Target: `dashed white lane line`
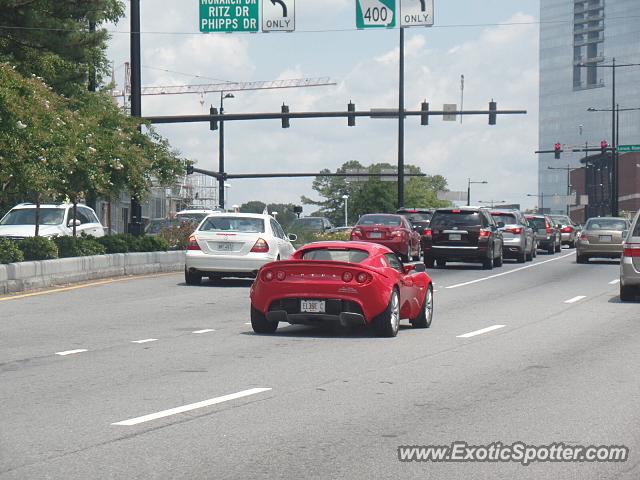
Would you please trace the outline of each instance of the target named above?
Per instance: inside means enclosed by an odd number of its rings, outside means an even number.
[[[577,296],[570,299],[564,301],[564,303],[569,304],[571,304],[579,301],[587,297],[585,296]]]
[[[571,256],[576,255],[572,253],[535,263],[529,265],[504,272],[462,283],[449,286],[445,287],[448,289],[451,289],[473,284],[495,278],[510,274],[530,268],[536,267],[550,262],[555,261]]]
[[[206,400],[199,402],[177,407],[146,415],[126,420],[113,423],[110,425],[123,426],[131,426],[150,421],[190,411],[225,402],[236,399],[245,397],[272,390],[271,388],[253,388],[247,390]]]
[[[249,322],[246,322],[245,325],[253,325]]]
[[[619,283],[620,281],[620,279],[619,278],[614,280],[610,282],[609,281],[609,285],[615,285]]]
[[[194,334],[201,334],[213,332],[216,331],[213,329],[201,329],[203,330],[198,330],[191,332]]]
[[[56,355],[63,356],[80,353],[86,352],[89,350],[85,349],[77,349],[73,350],[58,352],[55,353]]]
[[[147,343],[157,341],[158,339],[153,338],[150,338],[146,339],[139,340],[133,341],[130,342],[132,343],[140,344]]]
[[[486,333],[502,328],[503,328],[507,325],[494,325],[489,327],[474,331],[460,335],[457,336],[457,338],[467,338]]]

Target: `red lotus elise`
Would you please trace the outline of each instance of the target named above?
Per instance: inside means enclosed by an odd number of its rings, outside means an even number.
[[[333,241],[311,243],[296,251],[289,260],[269,263],[261,268],[251,288],[250,294],[252,327],[256,333],[274,333],[280,321],[296,324],[316,325],[333,322],[343,326],[354,325],[372,325],[379,336],[394,337],[398,332],[400,319],[408,319],[415,328],[427,328],[431,325],[433,312],[433,285],[422,264],[403,265],[394,252],[387,247],[374,243],[352,241],[348,242]]]

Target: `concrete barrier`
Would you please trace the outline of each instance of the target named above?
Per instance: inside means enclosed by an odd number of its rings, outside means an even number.
[[[0,294],[22,292],[52,286],[126,275],[136,275],[180,271],[184,270],[185,260],[185,251],[172,251],[170,252],[153,252],[100,255],[39,261],[22,262],[4,265],[0,265]]]

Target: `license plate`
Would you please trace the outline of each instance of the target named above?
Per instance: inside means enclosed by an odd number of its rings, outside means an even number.
[[[301,300],[301,312],[312,313],[325,313],[325,301],[309,300]]]
[[[449,234],[449,240],[454,241],[460,241],[461,239],[461,234]]]
[[[233,248],[234,244],[232,243],[218,243],[217,246],[217,250],[220,251],[233,251]]]
[[[612,242],[612,236],[610,235],[600,235],[599,237],[599,241],[602,242]]]
[[[369,234],[369,238],[382,238],[382,233],[378,232],[373,232]]]

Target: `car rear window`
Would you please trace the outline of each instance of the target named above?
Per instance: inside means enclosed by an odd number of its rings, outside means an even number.
[[[551,218],[558,223],[565,225],[571,225],[571,221],[568,217],[564,216],[552,216]]]
[[[303,253],[302,259],[307,260],[335,261],[353,263],[360,263],[369,257],[367,251],[355,249],[336,249],[322,248],[320,249],[316,249],[308,250]]]
[[[509,224],[513,225],[518,223],[516,218],[515,215],[507,213],[491,213],[492,216],[496,222],[502,222],[506,225]]]
[[[202,224],[199,230],[202,231],[227,231],[251,233],[263,233],[265,230],[264,220],[260,218],[244,217],[236,217],[214,216],[206,219]]]
[[[586,230],[615,230],[622,231],[626,229],[627,225],[624,220],[608,219],[601,219],[596,218],[588,220],[588,221],[585,227]]]
[[[397,226],[401,224],[401,220],[400,216],[394,215],[363,215],[358,221],[357,225],[376,225],[393,226]]]
[[[481,226],[482,222],[480,214],[477,212],[461,211],[459,213],[451,211],[453,212],[436,212],[433,216],[431,222],[431,228],[442,228],[455,226],[459,227],[468,226]]]
[[[546,227],[545,219],[544,218],[534,217],[527,217],[527,220],[537,229],[545,229]]]
[[[317,230],[321,231],[323,228],[323,218],[302,218],[294,221],[291,228],[301,228],[306,229]]]

